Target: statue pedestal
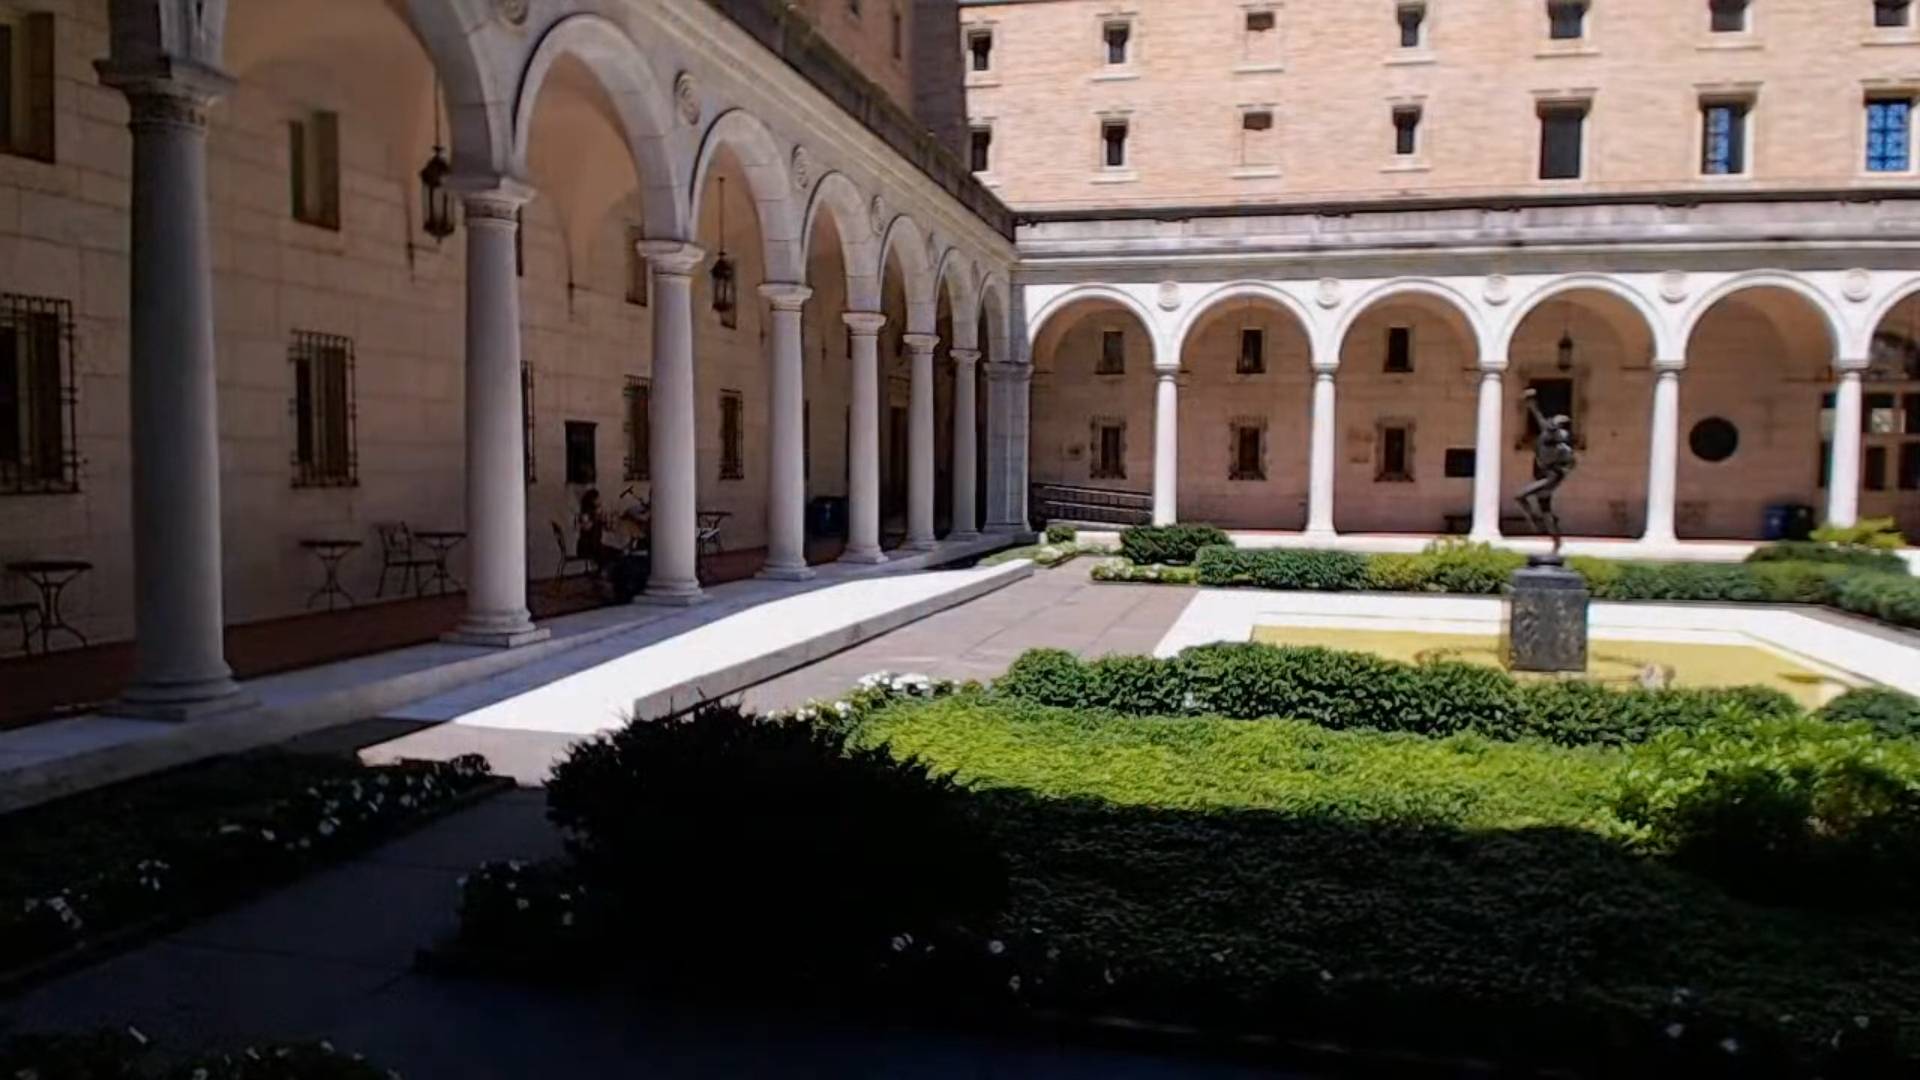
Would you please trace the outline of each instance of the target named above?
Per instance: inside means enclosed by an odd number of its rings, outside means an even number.
[[[1508,602],[1508,658],[1511,671],[1585,673],[1587,669],[1589,595],[1582,577],[1564,566],[1558,556],[1534,556],[1527,567],[1511,574],[1512,592]]]

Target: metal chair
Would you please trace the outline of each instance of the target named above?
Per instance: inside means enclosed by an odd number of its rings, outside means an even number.
[[[565,531],[559,521],[550,521],[553,538],[559,551],[559,562],[555,578],[556,590],[565,582],[570,567],[578,566],[583,576],[591,576],[596,569],[593,560],[577,554],[577,549],[567,543]]]
[[[405,523],[376,523],[375,528],[380,540],[382,556],[382,565],[375,597],[382,598],[390,575],[398,573],[400,586],[418,596],[424,583],[423,573],[430,573],[436,565],[431,557],[421,554],[417,548],[411,531]]]

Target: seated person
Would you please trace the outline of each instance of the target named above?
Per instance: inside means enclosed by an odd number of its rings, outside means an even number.
[[[601,505],[598,488],[589,488],[582,494],[576,526],[577,532],[576,553],[578,557],[591,561],[598,570],[604,570],[607,564],[620,555],[619,551],[606,543],[607,516]]]

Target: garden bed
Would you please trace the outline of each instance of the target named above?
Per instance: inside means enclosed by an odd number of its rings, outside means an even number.
[[[0,1075],[25,1080],[288,1080],[400,1080],[400,1073],[374,1066],[358,1054],[342,1052],[328,1042],[259,1044],[193,1057],[166,1054],[136,1028],[47,1035],[19,1035],[0,1038]]]
[[[506,788],[479,756],[368,767],[352,757],[264,751],[208,761],[84,793],[0,818],[0,996],[253,896],[328,863],[368,849],[451,809]]]

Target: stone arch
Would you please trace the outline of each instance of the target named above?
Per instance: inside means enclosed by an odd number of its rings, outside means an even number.
[[[1861,339],[1849,352],[1849,359],[1862,359],[1871,357],[1875,338],[1880,332],[1883,325],[1903,304],[1920,297],[1920,277],[1906,281],[1892,290],[1871,311],[1860,328]]]
[[[908,309],[907,333],[934,333],[937,317],[937,291],[933,268],[929,263],[927,247],[924,235],[918,224],[908,215],[895,216],[887,226],[882,245],[881,264],[883,280],[891,256],[898,254],[904,277],[903,283]]]
[[[765,255],[768,282],[801,282],[805,280],[804,240],[800,231],[805,216],[796,203],[791,175],[780,143],[764,123],[744,109],[734,108],[720,114],[705,132],[689,188],[689,222],[698,222],[706,181],[722,146],[732,153],[745,174],[753,198]]]
[[[1620,300],[1641,316],[1653,341],[1656,359],[1676,357],[1684,353],[1685,341],[1673,341],[1673,328],[1648,297],[1635,288],[1609,276],[1597,274],[1572,274],[1555,279],[1517,306],[1497,329],[1494,350],[1483,353],[1483,357],[1498,357],[1506,362],[1515,335],[1528,318],[1554,300],[1573,292],[1588,291],[1602,293]]]
[[[1254,281],[1239,281],[1220,286],[1202,297],[1192,306],[1174,330],[1172,344],[1183,354],[1193,333],[1209,315],[1235,300],[1254,299],[1267,300],[1289,313],[1296,321],[1315,353],[1319,354],[1319,326],[1309,309],[1295,297],[1269,283]]]
[[[1799,276],[1785,271],[1759,270],[1740,274],[1721,283],[1703,294],[1688,310],[1681,322],[1677,343],[1682,350],[1689,349],[1702,319],[1721,302],[1739,293],[1760,288],[1775,288],[1795,294],[1811,305],[1826,327],[1834,354],[1855,345],[1845,321],[1826,294]]]
[[[830,172],[818,181],[808,205],[802,230],[802,260],[807,260],[819,215],[823,212],[829,214],[840,239],[846,271],[849,309],[861,311],[879,311],[881,304],[881,277],[880,246],[873,232],[862,193],[844,173]]]
[[[935,277],[940,286],[947,289],[952,310],[954,333],[953,348],[978,349],[979,292],[969,261],[955,248],[948,248],[942,255]]]
[[[1380,283],[1355,300],[1342,315],[1330,337],[1325,340],[1323,355],[1333,357],[1336,364],[1354,324],[1372,309],[1388,301],[1411,295],[1437,300],[1460,317],[1472,338],[1480,356],[1488,356],[1488,328],[1476,305],[1456,288],[1444,282],[1422,278],[1399,278]]]
[[[1135,316],[1144,330],[1152,337],[1157,368],[1165,352],[1159,339],[1158,326],[1150,310],[1137,299],[1125,291],[1105,285],[1083,285],[1074,288],[1048,302],[1030,317],[1028,329],[1028,346],[1030,351],[1054,317],[1082,303],[1103,300],[1119,305]]]
[[[622,136],[626,139],[641,194],[643,227],[648,238],[685,239],[689,217],[679,196],[682,173],[666,141],[673,127],[667,86],[658,77],[649,58],[618,25],[597,15],[575,14],[557,22],[540,38],[515,97],[512,150],[507,169],[514,177],[526,177],[534,111],[554,63],[569,55],[579,60],[597,80],[617,114]]]
[[[981,343],[987,361],[1002,363],[1019,362],[1019,358],[1013,355],[1010,328],[1010,287],[1004,277],[995,273],[988,273],[983,277],[980,287],[980,301],[986,328],[986,340]]]

